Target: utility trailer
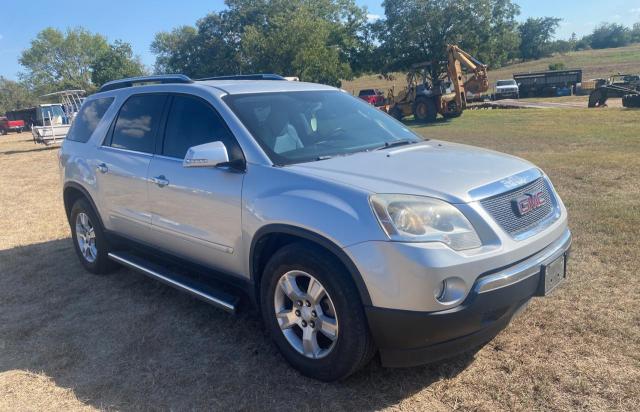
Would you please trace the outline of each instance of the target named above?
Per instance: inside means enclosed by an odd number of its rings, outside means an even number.
[[[559,89],[567,88],[573,92],[577,84],[582,82],[582,69],[569,69],[565,70],[545,71],[534,72],[515,73],[512,78],[518,83],[520,95],[524,97],[545,96],[555,96]]]

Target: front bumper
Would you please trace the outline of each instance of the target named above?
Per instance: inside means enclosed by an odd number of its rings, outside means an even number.
[[[509,98],[513,97],[514,98],[518,97],[519,93],[520,92],[514,91],[510,91],[508,92],[496,92],[495,94],[496,98]]]
[[[385,366],[396,367],[411,366],[435,361],[461,353],[487,342],[507,326],[511,319],[532,297],[541,295],[541,271],[543,266],[564,255],[567,262],[571,244],[571,234],[567,229],[560,238],[536,254],[514,264],[480,276],[471,291],[460,305],[448,310],[433,312],[409,311],[375,307],[365,308],[371,332],[380,351],[382,362]]]

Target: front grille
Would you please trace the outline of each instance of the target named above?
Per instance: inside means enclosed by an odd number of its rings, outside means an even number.
[[[534,181],[518,188],[486,199],[481,200],[481,204],[484,208],[506,232],[513,236],[520,234],[534,227],[551,215],[554,208],[550,192],[543,178],[541,177]],[[545,201],[540,207],[522,216],[518,214],[517,207],[512,201],[528,193],[537,193],[542,190],[542,196]]]

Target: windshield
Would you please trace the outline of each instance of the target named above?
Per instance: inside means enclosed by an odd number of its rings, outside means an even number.
[[[497,86],[511,86],[516,85],[516,84],[515,80],[501,80],[497,82]]]
[[[284,165],[325,159],[334,156],[381,148],[391,145],[415,143],[423,140],[402,124],[374,107],[341,91],[299,91],[252,94],[229,95],[223,98],[247,128],[275,164]]]
[[[44,120],[45,119],[47,119],[64,116],[64,112],[61,106],[62,105],[53,105],[49,106],[43,106],[41,107]]]

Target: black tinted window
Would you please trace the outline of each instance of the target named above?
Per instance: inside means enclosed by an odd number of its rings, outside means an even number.
[[[120,110],[117,121],[115,125],[111,146],[113,147],[143,152],[152,153],[155,145],[154,138],[162,113],[163,105],[166,99],[166,95],[158,95],[150,94],[133,96],[127,100]]]
[[[102,98],[89,101],[84,103],[73,121],[66,139],[84,143],[87,142],[95,130],[98,124],[115,98],[109,98]]]
[[[190,147],[214,141],[222,141],[227,148],[231,160],[236,152],[236,145],[234,140],[220,116],[205,102],[197,98],[185,96],[176,95],[173,100],[166,126],[165,137],[162,154],[170,157],[183,158]]]

